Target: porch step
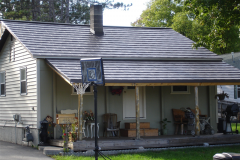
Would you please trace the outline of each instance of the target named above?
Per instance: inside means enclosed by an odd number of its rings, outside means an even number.
[[[51,147],[47,146],[49,147],[44,147],[43,150],[43,154],[48,155],[59,155],[61,151],[62,152],[63,152],[63,148],[57,147]]]
[[[140,129],[140,136],[158,136],[158,129],[156,128],[148,128],[144,129]],[[120,135],[124,137],[136,137],[136,129],[120,129]]]
[[[125,129],[136,129],[136,123],[134,122],[127,122],[129,123],[125,123]],[[150,128],[150,122],[140,122],[140,129],[145,129]]]

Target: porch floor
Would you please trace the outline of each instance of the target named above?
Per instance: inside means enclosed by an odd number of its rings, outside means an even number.
[[[136,149],[140,147],[149,148],[160,148],[164,147],[185,146],[190,146],[203,145],[203,143],[216,144],[240,143],[240,134],[227,134],[225,135],[221,133],[216,133],[218,134],[210,135],[201,135],[198,137],[194,137],[190,135],[171,135],[163,136],[163,135],[155,137],[143,137],[142,136],[140,140],[135,140],[134,138],[122,137],[119,138],[115,137],[100,137],[98,140],[98,144],[100,148],[101,146],[101,150],[109,150],[130,149]],[[81,141],[80,141],[69,143],[69,148],[73,149],[75,151],[79,151],[94,150],[95,144],[94,138],[85,138]],[[49,145],[62,147],[63,145],[63,140],[51,140]]]

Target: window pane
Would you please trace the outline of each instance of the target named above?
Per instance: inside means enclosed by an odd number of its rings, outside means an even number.
[[[90,91],[90,86],[88,86],[85,91],[86,92],[90,92],[91,90]]]
[[[24,68],[20,70],[21,74],[20,72],[21,75],[20,76],[21,80],[26,80],[26,69]]]
[[[0,73],[0,83],[5,83],[5,73]]]
[[[173,86],[173,91],[187,91],[187,86]]]
[[[26,81],[21,81],[21,93],[26,93]]]
[[[1,84],[1,95],[5,95],[5,84]]]

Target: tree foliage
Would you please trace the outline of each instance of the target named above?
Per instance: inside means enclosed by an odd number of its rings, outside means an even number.
[[[132,22],[132,26],[136,26],[155,27],[170,27],[172,23],[172,20],[175,14],[182,11],[183,6],[182,8],[181,2],[178,3],[177,1],[167,0],[151,0],[148,4],[146,10],[144,10],[139,19],[133,23]]]
[[[53,22],[65,23],[84,24],[88,24],[90,17],[90,4],[103,4],[103,9],[107,8],[108,9],[115,9],[122,8],[125,10],[133,4],[126,4],[118,2],[114,4],[114,0],[95,1],[89,0],[0,0],[0,12],[3,19],[24,20],[34,21]]]
[[[197,35],[198,41],[196,41],[195,47],[202,46],[207,46],[211,50],[220,53],[227,53],[233,51],[239,51],[240,49],[239,31],[240,19],[240,0],[185,0],[185,8],[190,11],[194,13],[196,17],[195,19],[200,25],[209,27],[209,31],[208,35],[202,36],[204,35]]]
[[[178,32],[191,39],[196,42],[193,46],[196,47],[203,46],[214,52],[219,54],[228,53],[234,51],[240,51],[239,25],[240,19],[240,11],[239,13],[240,4],[239,0],[184,0],[152,0],[148,5],[146,10],[141,14],[140,18],[135,21],[131,26],[161,27],[171,27]]]

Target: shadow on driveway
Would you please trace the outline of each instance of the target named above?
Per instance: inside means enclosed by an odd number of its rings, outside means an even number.
[[[16,144],[11,143],[2,141],[0,141],[0,160],[53,160],[53,159],[44,155],[42,151],[37,150],[37,149],[25,146],[23,146]]]

